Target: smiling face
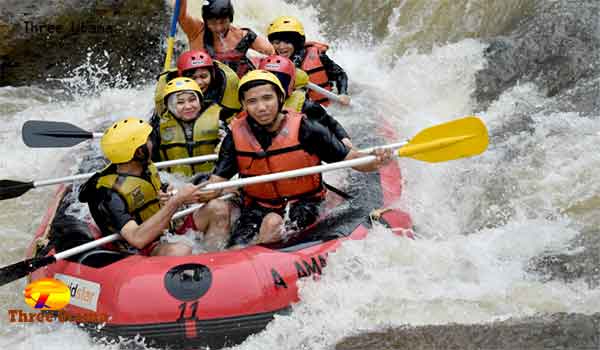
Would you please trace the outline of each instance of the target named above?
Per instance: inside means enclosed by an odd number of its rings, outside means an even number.
[[[199,114],[201,107],[200,102],[197,95],[193,92],[181,92],[176,94],[176,106],[175,104],[176,113],[175,113],[178,118],[186,121],[190,121],[195,119]]]
[[[279,97],[273,85],[269,84],[264,84],[254,87],[253,87],[244,92],[242,104],[247,113],[251,117],[260,125],[268,128],[275,122],[279,112]]]
[[[272,40],[271,43],[273,46],[277,54],[284,57],[289,58],[291,58],[294,52],[294,47],[292,43],[282,40]]]

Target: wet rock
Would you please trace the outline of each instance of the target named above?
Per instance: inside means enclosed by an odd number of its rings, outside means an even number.
[[[99,63],[106,75],[115,75],[119,74],[129,81],[142,81],[153,77],[162,67],[163,52],[161,44],[165,38],[171,11],[166,8],[164,0],[53,0],[41,2],[37,1],[3,0],[2,9],[0,13],[0,86],[10,85],[14,86],[29,85],[51,86],[60,85],[60,82],[52,79],[70,77],[74,68],[88,62]]]
[[[374,350],[429,349],[541,349],[547,350],[556,349],[600,349],[600,314],[589,315],[560,313],[549,316],[504,321],[481,325],[460,325],[454,324],[448,325],[392,328],[383,331],[366,333],[346,338],[336,344],[335,350],[347,350],[370,349]]]
[[[600,23],[598,19],[600,12],[600,2],[593,0],[572,1],[567,0],[549,2],[540,2],[534,15],[524,21],[509,35],[495,38],[489,41],[489,46],[485,53],[489,66],[477,73],[477,88],[475,95],[479,103],[485,106],[499,97],[502,92],[521,82],[533,81],[549,96],[554,96],[573,87],[580,80],[600,75],[598,64],[600,57]],[[572,103],[577,105],[576,109],[591,110],[598,104],[591,99],[578,100],[572,99]]]

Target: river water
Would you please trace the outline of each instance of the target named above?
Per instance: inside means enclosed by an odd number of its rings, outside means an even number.
[[[489,150],[479,157],[433,165],[402,158],[404,196],[396,205],[412,215],[418,240],[399,239],[385,228],[375,227],[365,241],[349,242],[332,256],[321,280],[302,282],[301,299],[290,316],[278,317],[265,330],[234,349],[325,349],[354,347],[344,337],[353,336],[354,344],[369,344],[369,348],[423,347],[424,340],[403,343],[402,334],[426,325],[424,334],[442,334],[449,343],[437,343],[441,348],[474,346],[467,339],[451,342],[461,334],[454,324],[487,326],[505,347],[516,334],[503,332],[507,320],[525,320],[514,332],[532,341],[525,347],[600,348],[600,327],[591,321],[600,311],[600,182],[594,169],[600,169],[599,74],[594,70],[598,63],[599,24],[586,25],[582,20],[600,12],[595,1],[427,1],[397,0],[393,1],[305,2],[288,3],[281,0],[237,1],[235,23],[263,32],[268,22],[279,15],[294,14],[304,22],[308,38],[332,43],[330,56],[349,72],[353,108],[344,109],[334,106],[329,111],[351,131],[359,131],[365,119],[387,118],[402,138],[409,138],[423,128],[466,115],[477,115],[487,124],[491,138]],[[153,86],[127,85],[118,78],[102,74],[102,62],[89,62],[64,79],[66,90],[50,91],[35,87],[0,87],[0,152],[0,171],[2,179],[37,180],[69,175],[77,171],[78,149],[28,149],[20,139],[20,128],[27,119],[67,121],[89,130],[129,115],[143,116],[152,108]],[[145,349],[142,339],[114,344],[95,343],[74,325],[43,325],[9,324],[7,316],[0,314],[0,349],[117,349],[133,343]],[[0,214],[1,266],[20,260],[55,189],[48,187],[34,190],[16,199],[2,201]],[[593,331],[589,342],[566,336],[563,343],[543,343],[549,337],[532,334],[535,322],[553,315],[563,315],[564,325],[587,324]],[[22,296],[25,279],[0,287],[0,310],[26,308]],[[550,39],[566,45],[583,36],[589,40],[578,50],[550,53],[554,60],[540,60],[540,47]],[[495,39],[527,46],[508,60],[497,62],[489,44]],[[544,24],[563,32],[553,36],[528,36]],[[398,337],[395,347],[388,346],[391,333]],[[558,57],[566,63],[555,69]],[[199,4],[190,9],[199,15]],[[510,83],[506,77],[518,71]],[[536,65],[518,64],[535,60]],[[496,73],[503,67],[506,75]],[[494,75],[503,79],[486,79]]]

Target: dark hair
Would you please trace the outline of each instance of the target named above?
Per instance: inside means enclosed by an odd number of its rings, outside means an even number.
[[[305,37],[299,33],[295,32],[276,32],[268,35],[268,40],[271,42],[277,40],[283,41],[292,44],[294,47],[294,51],[297,52],[303,48],[305,44]]]

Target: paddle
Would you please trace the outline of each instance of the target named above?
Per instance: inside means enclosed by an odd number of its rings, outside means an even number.
[[[0,200],[2,200],[19,197],[31,189],[51,185],[70,182],[84,181],[94,175],[94,173],[87,173],[85,174],[81,174],[47,180],[23,182],[12,180],[0,180]],[[159,162],[155,163],[158,169],[165,168],[176,165],[191,164],[217,160],[218,156],[215,153],[210,155],[200,156],[174,160]]]
[[[164,64],[163,68],[163,72],[167,72],[171,66],[174,44],[175,40],[175,36],[177,29],[177,23],[179,15],[180,9],[180,0],[176,0],[175,3],[174,8],[169,35],[167,42],[167,50]]]
[[[70,147],[89,139],[102,137],[103,133],[95,133],[87,131],[69,123],[63,122],[49,121],[29,120],[23,126],[22,133],[22,137],[25,144],[30,147]]]
[[[335,102],[340,103],[341,103],[341,99],[340,96],[326,89],[322,88],[322,87],[311,82],[308,82],[306,86],[310,89],[314,91],[324,95],[329,99]]]
[[[101,246],[108,243],[121,239],[121,235],[117,233],[97,239],[50,256],[30,258],[20,262],[4,267],[0,269],[0,286],[4,285],[23,277],[40,268],[61,260]],[[205,203],[180,211],[173,215],[171,221],[182,218],[202,207]],[[222,199],[230,198],[234,195],[230,193],[219,197]]]
[[[425,129],[408,142],[383,146],[378,148],[399,148],[396,154],[400,157],[406,157],[428,162],[442,162],[476,155],[481,153],[488,147],[488,137],[486,128],[482,121],[475,117],[466,117]],[[239,187],[252,184],[272,181],[330,171],[338,169],[364,165],[374,161],[376,157],[372,155],[355,159],[305,168],[224,182],[209,184],[203,188],[208,191]],[[4,267],[0,271],[0,286],[25,276],[39,268],[65,258],[112,241],[119,239],[120,234],[114,234],[47,257],[33,258]]]

